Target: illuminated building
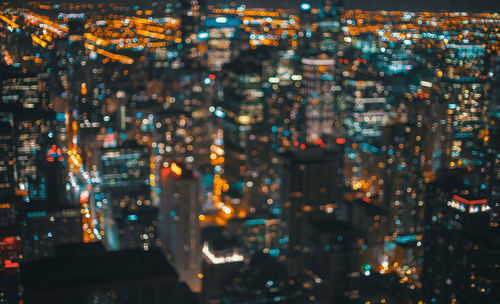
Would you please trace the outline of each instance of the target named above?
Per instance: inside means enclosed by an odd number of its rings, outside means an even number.
[[[1,230],[0,237],[0,271],[9,270],[15,271],[19,267],[19,263],[22,261],[23,255],[21,222],[22,218],[19,213],[21,209],[22,203],[21,199],[13,199],[6,196],[2,196],[2,203],[0,203],[0,226]]]
[[[447,105],[446,114],[446,140],[444,149],[446,166],[450,168],[468,168],[481,167],[482,159],[484,155],[483,145],[484,141],[480,139],[480,132],[486,129],[486,112],[489,101],[489,81],[485,75],[485,51],[484,46],[480,45],[448,44],[444,56],[445,62],[443,66],[442,79],[440,85],[444,101]]]
[[[223,65],[229,63],[231,59],[231,47],[232,39],[237,35],[242,35],[238,30],[240,25],[240,21],[234,18],[220,17],[215,18],[206,18],[205,25],[207,32],[201,32],[197,35],[199,40],[207,40],[208,47],[207,62],[207,66],[209,70],[218,71],[222,70]]]
[[[496,75],[492,84],[494,88],[491,97],[488,119],[488,129],[484,135],[489,137],[483,137],[483,140],[487,139],[486,142],[486,156],[487,154],[485,165],[488,178],[486,181],[489,194],[490,207],[492,208],[490,226],[500,226],[500,145],[500,141],[491,139],[500,137],[500,56],[496,56],[494,63],[494,73]]]
[[[382,126],[387,123],[389,119],[388,114],[389,110],[388,106],[389,102],[389,92],[380,81],[355,79],[356,80],[346,80],[343,93],[346,94],[345,98],[349,109],[348,116],[344,121],[347,133],[356,140],[365,140],[371,138],[382,136]]]
[[[301,94],[303,99],[302,101],[305,105],[305,125],[306,141],[310,143],[335,135],[339,132],[335,129],[340,127],[336,122],[335,103],[334,89],[335,85],[335,60],[323,54],[315,57],[302,58],[302,83]]]
[[[17,104],[22,105],[23,108],[30,109],[39,108],[47,103],[47,93],[43,91],[44,89],[44,83],[35,75],[24,75],[21,77],[12,78],[2,81],[2,86],[1,99],[3,104]]]
[[[319,49],[324,52],[332,53],[338,49],[337,42],[338,35],[341,31],[341,26],[340,19],[342,12],[342,8],[339,0],[322,0],[319,4],[318,16],[318,20],[316,24],[317,28],[317,33],[319,41]]]
[[[249,254],[256,254],[265,253],[275,257],[279,256],[281,245],[284,241],[282,237],[280,240],[280,219],[264,218],[254,217],[256,218],[234,219],[228,222],[227,231],[236,238]]]
[[[179,279],[187,284],[193,292],[201,292],[202,281],[200,276],[201,272],[201,245],[199,219],[198,220],[201,210],[201,200],[200,181],[197,174],[187,169],[183,166],[173,162],[166,168],[161,168],[161,187],[162,191],[161,216],[161,241],[163,250],[171,260],[173,265],[179,274]]]
[[[199,28],[201,24],[202,4],[203,0],[182,0],[180,4],[180,17],[181,27],[180,29],[182,33],[181,35],[182,43],[180,46],[183,61],[186,67],[190,67],[194,56],[196,52],[196,47],[195,42],[197,39],[197,33],[199,32]]]
[[[235,238],[230,236],[223,227],[212,226],[203,229],[202,234],[203,243],[202,252],[202,276],[203,280],[202,293],[202,302],[208,302],[212,301],[216,302],[220,301],[226,292],[224,286],[228,284],[234,275],[242,266],[245,260],[245,256],[243,255]]]
[[[307,284],[314,278],[309,278],[301,280],[303,278],[295,278],[291,279],[287,272],[286,267],[283,263],[271,257],[260,254],[251,257],[249,262],[240,266],[239,271],[233,273],[222,285],[225,286],[225,291],[221,297],[222,301],[230,303],[247,303],[255,301],[256,296],[261,303],[271,303],[282,302],[287,303],[291,302],[310,303],[314,303],[316,299],[316,290]],[[306,284],[306,288],[301,284]]]
[[[138,145],[133,142],[126,142],[122,147],[102,149],[100,158],[101,162],[100,168],[102,183],[101,190],[105,207],[111,211],[111,217],[110,222],[116,224],[116,236],[108,235],[109,238],[118,238],[120,248],[142,248],[146,250],[157,245],[158,236],[156,231],[158,223],[157,218],[158,210],[151,202],[151,180],[155,177],[150,175],[150,148]]]
[[[55,208],[48,203],[36,202],[32,203],[39,208],[29,208],[23,219],[23,232],[22,236],[23,244],[23,261],[29,261],[38,260],[38,259],[55,255],[55,245],[69,243],[82,242],[82,220],[79,208],[72,208],[68,206],[61,208]]]
[[[426,229],[423,242],[425,250],[422,282],[427,301],[439,303],[450,302],[495,302],[499,295],[496,287],[500,281],[498,262],[500,258],[499,253],[498,227],[488,226],[491,209],[488,205],[488,201],[482,197],[486,192],[480,190],[477,179],[477,173],[468,173],[455,169],[438,176],[435,183],[429,185],[428,190],[429,197],[426,212]]]
[[[328,302],[339,300],[356,299],[360,289],[359,279],[362,275],[367,276],[371,274],[362,268],[360,258],[361,246],[358,240],[360,236],[358,230],[343,222],[331,219],[310,222],[310,227],[304,227],[303,230],[307,231],[307,239],[304,243],[304,248],[308,248],[304,255],[304,267],[309,270],[314,274],[314,284],[318,284],[316,296],[320,302]]]
[[[57,142],[57,122],[53,112],[31,109],[23,109],[18,105],[4,106],[5,112],[1,112],[5,127],[1,131],[8,133],[3,136],[4,146],[8,147],[5,152],[2,168],[6,184],[1,188],[12,195],[21,195],[27,203],[32,199],[39,200],[53,199],[63,194],[60,192],[49,192],[47,188],[49,184],[58,183],[62,185],[64,181],[61,176],[65,164],[60,147],[55,162],[52,157],[47,157],[47,153],[51,150],[53,143]],[[8,139],[13,134],[12,141]],[[6,188],[8,183],[11,189]]]
[[[15,185],[15,151],[15,138],[14,117],[12,113],[8,112],[0,112],[0,148],[3,152],[0,156],[0,197],[11,197],[14,195]]]
[[[224,131],[223,135],[225,156],[224,176],[234,193],[233,198],[243,198],[242,206],[258,208],[258,206],[252,204],[250,197],[256,191],[251,191],[254,184],[256,185],[260,177],[258,173],[268,154],[267,130],[264,123],[265,112],[264,93],[262,86],[264,74],[262,62],[266,57],[266,50],[260,50],[243,52],[226,67],[227,74],[221,82],[224,89],[220,102],[220,107],[215,108],[213,113],[218,119]]]
[[[222,118],[226,117],[225,127],[229,129],[225,133],[225,142],[236,147],[243,148],[247,148],[248,140],[254,125],[258,125],[263,121],[264,109],[263,99],[264,93],[262,89],[263,73],[261,64],[257,63],[255,59],[261,59],[263,54],[253,52],[249,52],[244,54],[240,54],[239,58],[226,67],[228,74],[224,80],[224,95],[221,103],[223,108],[214,114]]]
[[[302,138],[300,131],[304,120],[303,110],[303,106],[300,101],[300,83],[302,76],[296,73],[296,69],[297,61],[296,52],[292,50],[278,52],[277,56],[273,57],[271,61],[268,65],[270,68],[268,80],[263,85],[265,88],[265,97],[267,109],[267,124],[271,126],[271,132],[269,136],[274,150],[281,151],[291,147],[293,142],[298,141]]]
[[[423,215],[425,195],[424,163],[425,157],[424,153],[426,148],[426,131],[422,124],[415,123],[412,118],[412,122],[407,124],[397,124],[384,128],[384,137],[386,138],[384,155],[386,154],[387,159],[383,166],[385,170],[382,176],[384,198],[389,204],[393,221],[390,225],[392,231],[402,235],[409,234],[421,233],[423,229]]]
[[[343,166],[343,156],[342,145],[336,150],[325,150],[318,147],[314,148],[308,148],[303,151],[299,151],[294,154],[283,154],[283,166],[282,170],[283,182],[281,189],[282,193],[282,214],[283,220],[286,225],[283,236],[285,240],[282,245],[286,250],[288,267],[291,275],[297,275],[304,266],[302,253],[307,242],[306,230],[308,222],[315,219],[321,219],[331,217],[343,199],[344,187],[344,182],[342,170]]]

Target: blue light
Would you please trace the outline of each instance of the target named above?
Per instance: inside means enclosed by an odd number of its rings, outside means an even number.
[[[251,219],[246,221],[246,225],[250,226],[254,225],[258,225],[261,224],[259,225],[265,224],[266,220],[267,219]]]
[[[46,212],[44,211],[33,211],[35,212],[30,212],[26,215],[30,218],[37,217],[41,217],[46,216]]]
[[[216,111],[214,112],[217,117],[223,118],[227,115],[222,111],[217,109],[218,110],[214,110]]]
[[[208,77],[204,79],[204,83],[207,85],[209,85],[211,82],[210,77],[209,79]]]
[[[278,127],[276,126],[272,126],[272,132],[277,132],[278,131]]]
[[[138,217],[136,216],[138,215],[132,214],[130,215],[129,216],[128,214],[127,219],[131,221],[136,221]]]
[[[413,234],[411,235],[401,235],[396,237],[395,241],[398,243],[399,243],[403,244],[412,242],[417,241],[418,234]]]
[[[311,5],[308,3],[302,3],[300,6],[301,10],[302,10],[306,11],[311,9]]]
[[[56,119],[59,121],[63,122],[66,121],[66,114],[64,113],[57,113],[56,115]]]

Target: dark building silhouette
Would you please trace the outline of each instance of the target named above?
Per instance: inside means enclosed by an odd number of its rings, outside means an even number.
[[[178,281],[178,275],[159,250],[144,251],[137,249],[109,252],[94,247],[87,251],[83,247],[76,250],[67,250],[59,256],[21,265],[21,275],[25,296],[25,303],[183,303],[197,303],[190,297],[193,295],[183,293],[184,289]]]

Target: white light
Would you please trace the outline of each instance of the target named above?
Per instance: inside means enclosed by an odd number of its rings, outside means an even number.
[[[225,23],[227,22],[227,18],[225,17],[217,17],[215,21],[218,23]]]
[[[230,256],[224,256],[218,257],[213,254],[209,249],[207,243],[204,243],[202,250],[202,252],[207,259],[213,264],[222,264],[236,262],[240,262],[244,260],[244,256],[236,253],[232,253],[234,254]]]
[[[432,83],[427,81],[421,81],[420,84],[421,86],[428,87],[432,87]]]

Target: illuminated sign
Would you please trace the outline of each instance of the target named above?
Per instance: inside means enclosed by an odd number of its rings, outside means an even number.
[[[204,255],[209,262],[213,264],[224,264],[229,263],[240,262],[244,261],[244,256],[233,252],[232,255],[221,256],[217,256],[213,253],[210,250],[207,243],[204,243],[202,250],[203,255]]]
[[[335,60],[331,59],[318,59],[304,58],[300,61],[304,64],[309,65],[333,65],[335,64]]]
[[[417,234],[413,234],[411,235],[400,235],[396,236],[396,240],[395,238],[396,243],[403,244],[412,243],[410,242],[415,242],[422,239],[422,236]]]
[[[216,17],[218,18],[207,18],[205,22],[205,26],[208,28],[212,28],[217,27],[219,28],[224,27],[239,27],[240,25],[240,20],[236,18],[220,17]]]
[[[453,195],[452,200],[448,201],[447,205],[452,208],[456,209],[462,212],[472,213],[485,212],[491,210],[491,207],[487,205],[488,200],[486,199],[474,200],[468,200],[464,198],[457,195]]]

